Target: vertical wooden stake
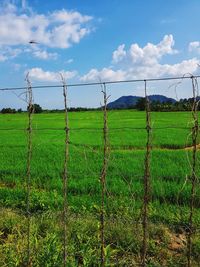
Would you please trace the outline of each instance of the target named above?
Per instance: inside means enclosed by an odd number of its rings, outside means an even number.
[[[146,110],[146,128],[147,134],[146,153],[145,158],[144,183],[144,187],[143,206],[143,217],[142,221],[143,229],[143,238],[142,249],[141,266],[144,267],[146,266],[146,258],[148,243],[147,238],[148,240],[148,209],[150,198],[150,163],[151,143],[151,129],[150,110],[150,106],[149,99],[147,95],[147,84],[145,79],[145,90]]]
[[[67,87],[66,82],[62,74],[61,75],[60,73],[63,86],[64,107],[65,111],[65,157],[64,162],[63,181],[63,266],[66,267],[67,265],[67,224],[68,206],[67,196],[68,186],[68,169],[69,149],[69,123],[68,116],[67,97]]]
[[[196,93],[197,87],[197,82],[196,80],[193,76],[191,77],[192,81],[193,98],[192,115],[193,120],[192,135],[192,144],[193,148],[192,155],[191,179],[191,188],[190,207],[189,222],[188,226],[187,245],[187,266],[190,267],[192,266],[191,252],[192,248],[192,236],[194,232],[193,222],[194,204],[195,197],[196,193],[196,188],[197,178],[196,174],[197,156],[197,140],[199,127],[198,124],[198,110],[197,91]]]
[[[27,135],[28,139],[27,146],[27,170],[26,172],[27,176],[26,181],[27,199],[26,204],[27,224],[27,266],[30,266],[31,262],[30,242],[30,222],[31,218],[30,209],[30,200],[31,180],[31,169],[32,149],[32,114],[34,113],[33,96],[31,83],[29,77],[29,72],[26,76],[27,88],[27,100],[28,108],[27,106],[28,116],[28,120]]]
[[[106,179],[107,174],[108,158],[108,130],[107,111],[107,101],[109,97],[107,97],[106,84],[105,86],[105,82],[102,87],[102,91],[104,99],[104,104],[103,108],[104,118],[103,137],[103,165],[100,179],[101,185],[101,201],[100,220],[100,229],[101,247],[101,266],[104,267],[105,265],[105,218],[105,199]]]

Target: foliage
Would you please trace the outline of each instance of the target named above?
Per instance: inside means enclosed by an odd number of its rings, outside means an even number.
[[[42,111],[43,111],[41,106],[38,104],[33,104],[33,107],[34,113],[38,114],[36,113],[42,113]]]
[[[139,111],[145,110],[146,102],[145,98],[141,98],[137,100],[139,101],[136,102],[135,108],[138,110],[141,110]]]
[[[16,113],[16,110],[11,108],[3,108],[1,111],[2,115],[3,114],[9,113],[7,114],[11,113],[10,114]]]
[[[156,101],[150,101],[150,107],[151,111],[166,111],[164,112],[171,111],[190,111],[192,108],[193,103],[194,99],[192,98],[188,98],[190,99],[180,99],[180,101],[173,102],[171,101],[164,102]],[[135,106],[132,108],[136,108],[138,110],[145,110],[145,98],[139,98]],[[200,111],[200,107],[198,107],[199,109]]]

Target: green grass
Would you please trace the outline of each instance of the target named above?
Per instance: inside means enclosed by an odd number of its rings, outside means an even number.
[[[191,170],[192,151],[185,150],[185,146],[191,146],[190,129],[174,129],[174,127],[187,128],[192,127],[191,112],[182,112],[160,113],[156,112],[151,114],[152,128],[151,179],[152,198],[149,214],[154,236],[151,240],[148,254],[149,266],[164,266],[159,256],[164,253],[164,259],[168,266],[183,266],[185,251],[181,251],[182,257],[179,264],[177,257],[175,262],[173,252],[169,252],[170,234],[187,230],[191,186],[190,182]],[[110,262],[107,266],[112,266],[113,262],[118,262],[119,266],[133,266],[139,259],[139,253],[141,245],[141,229],[138,229],[138,235],[134,237],[133,231],[140,220],[143,191],[144,164],[146,139],[145,120],[145,113],[132,110],[126,111],[109,111],[108,118],[110,153],[106,187],[106,243]],[[69,259],[71,266],[78,266],[78,261],[87,266],[98,266],[99,249],[98,228],[98,217],[101,199],[101,186],[99,181],[103,160],[103,139],[102,135],[103,119],[102,111],[96,112],[74,112],[69,114],[70,129],[70,155],[68,164],[69,178],[68,191],[69,189],[68,199],[73,226],[70,232],[71,238],[69,243],[72,255]],[[61,258],[60,252],[62,235],[59,215],[55,215],[57,221],[53,223],[49,217],[60,212],[62,208],[62,178],[64,159],[64,141],[65,137],[64,126],[64,114],[35,114],[33,120],[33,151],[31,165],[31,197],[30,208],[32,215],[32,242],[39,242],[33,245],[37,252],[33,260],[35,266],[60,266]],[[26,207],[26,189],[25,185],[26,177],[27,136],[26,132],[27,122],[27,114],[16,114],[14,115],[0,115],[0,204],[3,216],[8,215],[17,220],[22,217]],[[24,259],[23,255],[25,248],[25,235],[23,226],[18,222],[15,227],[13,223],[10,227],[8,236],[4,226],[0,227],[3,236],[0,246],[3,252],[1,266],[21,266]],[[194,201],[194,220],[196,228],[200,228],[200,190],[198,186]],[[164,228],[167,229],[166,240],[160,248],[156,242],[163,242],[157,235],[156,229],[160,231]],[[199,243],[196,235],[194,241],[194,260],[198,262]],[[47,213],[46,223],[50,225],[44,229],[38,235],[38,228],[43,222]],[[16,239],[18,240],[19,252],[14,245]],[[18,259],[18,263],[14,262],[17,254],[23,256]],[[49,263],[44,264],[45,257],[50,257]],[[45,253],[44,247],[48,247],[48,256]],[[197,164],[197,174],[200,174],[199,164]],[[198,151],[197,159],[199,163],[200,155]],[[87,239],[87,234],[95,236]],[[75,222],[77,217],[79,222]],[[10,247],[10,251],[6,246]]]

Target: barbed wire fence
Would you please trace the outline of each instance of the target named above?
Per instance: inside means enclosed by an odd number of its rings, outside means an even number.
[[[152,250],[152,235],[151,231],[152,221],[152,206],[155,198],[157,202],[156,193],[156,185],[153,172],[151,166],[155,163],[152,158],[153,148],[152,132],[158,130],[191,130],[191,150],[192,154],[190,166],[190,170],[191,176],[189,181],[191,186],[190,199],[187,204],[189,208],[188,216],[185,227],[186,229],[187,243],[183,252],[188,267],[196,266],[193,263],[192,239],[195,234],[195,229],[199,227],[194,219],[195,208],[198,208],[198,196],[197,192],[198,180],[198,135],[199,131],[198,112],[199,97],[198,90],[198,79],[200,76],[188,76],[158,79],[133,80],[127,81],[102,82],[86,84],[67,84],[63,76],[61,74],[61,85],[51,86],[32,86],[28,74],[26,78],[27,83],[27,87],[9,88],[0,88],[0,91],[11,91],[22,90],[27,92],[26,102],[28,107],[28,126],[26,130],[22,128],[8,128],[0,127],[0,131],[27,131],[27,169],[26,176],[27,194],[26,201],[27,233],[27,257],[26,266],[31,266],[32,262],[31,237],[31,216],[33,215],[30,210],[31,192],[32,188],[31,183],[32,179],[31,174],[31,168],[32,156],[34,148],[32,140],[34,132],[51,131],[65,132],[64,145],[65,143],[63,174],[62,179],[63,183],[62,187],[63,207],[61,226],[62,224],[62,249],[63,253],[62,262],[64,267],[68,265],[70,257],[70,222],[70,204],[68,197],[70,193],[69,182],[71,176],[74,172],[70,167],[70,146],[77,149],[77,153],[83,153],[85,161],[90,165],[89,154],[93,155],[95,154],[103,160],[100,166],[98,180],[100,176],[100,194],[99,207],[97,210],[99,214],[99,232],[100,252],[98,258],[98,262],[100,266],[107,266],[111,259],[107,259],[113,255],[108,256],[108,245],[112,245],[112,242],[108,242],[108,234],[105,232],[114,225],[111,221],[114,214],[119,212],[120,216],[124,217],[124,211],[127,207],[123,205],[120,194],[111,189],[111,184],[116,182],[111,180],[112,176],[112,163],[116,161],[114,153],[118,149],[127,149],[134,152],[134,148],[122,143],[121,145],[112,144],[111,133],[122,132],[122,138],[125,131],[135,131],[142,130],[147,133],[144,135],[146,142],[145,149],[140,156],[144,163],[143,168],[143,182],[132,179],[123,174],[123,168],[118,165],[118,172],[126,186],[125,199],[130,201],[132,205],[139,199],[141,205],[138,205],[136,213],[133,206],[133,214],[130,212],[132,223],[132,227],[139,225],[138,231],[139,235],[139,252],[133,252],[140,254],[139,258],[134,259],[134,263],[130,261],[128,266],[147,266],[151,257],[149,250]],[[175,125],[167,126],[153,127],[151,120],[151,104],[147,92],[147,84],[153,81],[159,81],[182,80],[184,79],[191,79],[192,83],[193,103],[191,110],[192,118],[192,127],[176,126]],[[110,84],[123,83],[134,83],[137,82],[144,82],[145,104],[145,113],[146,118],[144,127],[122,126],[124,127],[109,127],[109,111],[107,107],[108,100],[107,87]],[[69,127],[70,121],[68,107],[68,91],[70,87],[87,86],[91,85],[100,86],[103,96],[102,115],[103,115],[101,123],[103,127]],[[65,127],[46,127],[34,129],[32,122],[34,117],[33,89],[52,88],[58,87],[63,89],[64,109],[65,116],[64,121]],[[94,145],[73,141],[72,134],[87,131],[92,133],[93,135],[99,133],[103,141],[103,154],[100,147]],[[170,201],[164,196],[164,200],[168,205]],[[108,214],[113,208],[112,216]],[[116,201],[115,206],[110,204]],[[127,225],[126,219],[126,215],[124,225]],[[157,222],[153,222],[155,228]],[[95,178],[95,171],[92,170]]]

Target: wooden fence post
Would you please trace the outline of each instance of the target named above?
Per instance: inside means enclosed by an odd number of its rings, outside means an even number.
[[[145,79],[145,99],[146,105],[145,103],[146,117],[146,129],[147,133],[146,152],[144,165],[144,177],[143,184],[144,188],[143,203],[143,212],[142,216],[143,236],[142,249],[141,262],[141,266],[144,267],[146,266],[146,258],[148,246],[148,209],[150,198],[150,163],[151,143],[151,129],[150,108],[150,104],[149,99],[147,93],[147,83]]]
[[[27,83],[26,100],[26,101],[28,105],[27,110],[28,114],[28,118],[27,137],[28,138],[27,145],[27,161],[26,180],[26,192],[27,196],[26,203],[27,226],[27,266],[31,266],[31,257],[30,238],[31,222],[30,203],[31,180],[31,170],[32,150],[32,116],[34,112],[33,98],[32,87],[29,77],[29,73],[28,72],[25,79]]]
[[[193,100],[192,111],[193,125],[191,130],[192,134],[192,148],[193,146],[192,154],[191,175],[191,180],[190,178],[191,183],[191,187],[190,206],[190,210],[188,227],[187,240],[187,266],[190,267],[192,266],[191,251],[192,253],[192,236],[194,232],[193,220],[194,208],[194,203],[196,194],[197,174],[196,176],[197,158],[197,140],[199,128],[198,121],[198,107],[197,94],[197,90],[198,86],[197,79],[192,76],[191,78],[192,80]]]
[[[67,85],[64,76],[61,74],[60,74],[63,86],[64,107],[65,111],[65,156],[64,161],[63,180],[63,266],[66,267],[67,265],[67,257],[68,253],[67,248],[67,224],[68,208],[67,193],[68,195],[68,176],[69,178],[68,170],[69,150],[69,121],[68,116],[67,97]]]
[[[106,85],[107,84],[103,83],[102,88],[103,97],[104,101],[103,110],[104,115],[103,122],[104,120],[103,133],[103,166],[102,168],[100,180],[101,184],[101,201],[100,220],[100,229],[101,247],[101,266],[104,267],[105,265],[105,199],[106,181],[108,162],[108,127],[107,108],[107,102],[109,97],[107,96]]]

